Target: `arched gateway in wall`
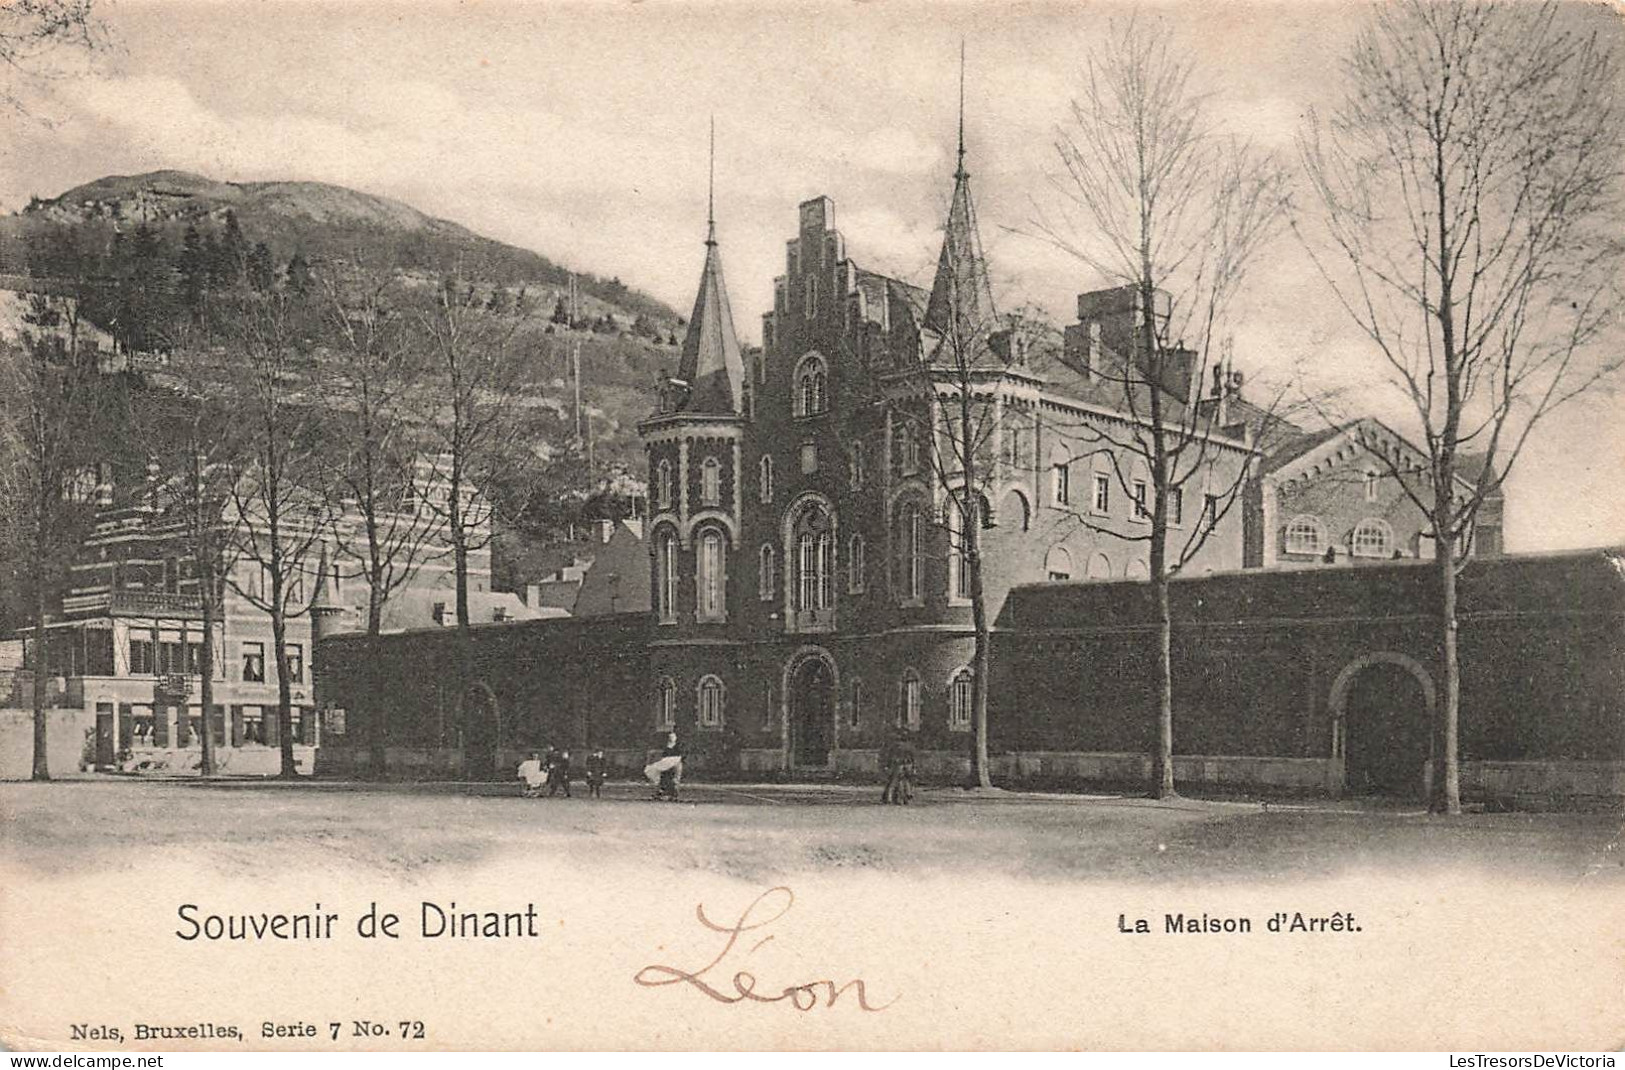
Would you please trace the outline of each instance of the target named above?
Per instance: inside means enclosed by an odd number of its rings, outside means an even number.
[[[836,737],[838,677],[833,657],[821,647],[809,646],[800,649],[787,660],[783,671],[782,689],[789,764],[792,769],[826,769],[832,767],[837,741]]]
[[[1328,706],[1332,728],[1332,754],[1344,763],[1344,790],[1351,794],[1375,794],[1421,799],[1425,789],[1426,765],[1430,758],[1436,693],[1429,672],[1416,659],[1396,652],[1377,652],[1358,658],[1344,667],[1333,681]]]

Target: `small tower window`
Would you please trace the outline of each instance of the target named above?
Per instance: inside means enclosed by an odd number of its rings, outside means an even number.
[[[657,466],[656,491],[657,508],[661,510],[669,510],[672,505],[673,490],[672,483],[672,469],[669,460],[662,459]]]
[[[764,455],[761,459],[759,465],[759,498],[762,503],[772,503],[774,495],[774,483],[773,460],[771,455]]]
[[[701,481],[701,500],[703,505],[710,506],[716,506],[720,504],[720,463],[715,456],[708,456],[702,464]]]
[[[777,581],[776,556],[774,548],[771,544],[762,544],[759,553],[759,565],[758,588],[759,598],[766,603],[775,600]]]
[[[700,621],[719,621],[725,619],[726,613],[725,572],[725,549],[721,533],[714,529],[708,529],[701,537],[699,548],[696,580],[698,597],[697,616]]]

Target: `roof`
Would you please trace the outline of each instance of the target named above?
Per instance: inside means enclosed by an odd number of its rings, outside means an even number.
[[[936,274],[922,324],[946,339],[955,334],[965,342],[982,336],[995,328],[995,309],[967,174],[962,167],[957,171]]]
[[[682,348],[677,377],[689,386],[687,396],[679,407],[683,411],[697,413],[737,413],[743,411],[744,366],[727,295],[718,245],[713,235],[707,238],[705,264]]]

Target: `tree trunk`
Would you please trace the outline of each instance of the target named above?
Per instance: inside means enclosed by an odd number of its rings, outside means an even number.
[[[979,540],[979,518],[973,517],[964,524],[971,534],[966,556],[972,606],[974,632],[972,693],[973,699],[973,726],[971,754],[971,787],[992,787],[989,764],[987,691],[990,681],[990,632],[983,589]]]
[[[385,722],[385,705],[380,694],[382,675],[379,667],[382,603],[377,593],[379,584],[374,581],[369,599],[366,652],[367,656],[366,669],[362,676],[366,690],[361,698],[367,708],[365,720],[370,754],[369,774],[372,779],[381,780],[387,778],[387,726]]]
[[[214,570],[209,552],[205,551],[201,556],[200,581],[203,635],[199,666],[200,674],[200,699],[202,706],[203,733],[201,743],[201,759],[200,774],[205,777],[213,776],[217,771],[213,727],[214,723],[213,706],[213,680],[214,662],[212,641],[216,608],[215,603]]]
[[[1156,668],[1158,735],[1153,764],[1153,778],[1152,795],[1157,798],[1168,798],[1176,795],[1173,760],[1172,670],[1171,657],[1171,615],[1168,577],[1164,574],[1153,578],[1156,607]]]
[[[1434,735],[1433,788],[1429,806],[1432,812],[1456,815],[1461,813],[1459,763],[1459,724],[1460,670],[1458,654],[1457,586],[1454,539],[1436,538],[1437,549],[1435,562],[1440,586],[1439,607],[1441,682]],[[1435,518],[1436,531],[1449,529],[1439,525]]]
[[[46,599],[42,568],[36,567],[34,576],[35,590],[35,647],[32,703],[33,709],[33,746],[31,779],[38,781],[51,780],[48,765],[48,724],[44,698],[49,676],[46,618]]]
[[[285,615],[281,607],[281,584],[272,576],[275,587],[272,617],[275,662],[278,675],[278,723],[279,745],[281,762],[279,776],[283,778],[293,778],[298,776],[293,747],[291,709],[291,686],[288,676]]]

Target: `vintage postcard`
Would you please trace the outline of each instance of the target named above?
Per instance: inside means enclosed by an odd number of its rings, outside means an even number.
[[[0,20],[0,1046],[19,1051],[1246,1049],[1609,1052],[1625,1039],[1625,549],[1624,263],[1625,25],[1617,8],[1586,3],[641,3],[32,0]]]

